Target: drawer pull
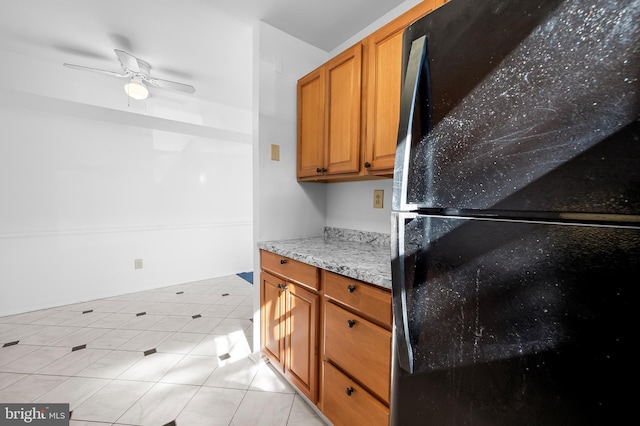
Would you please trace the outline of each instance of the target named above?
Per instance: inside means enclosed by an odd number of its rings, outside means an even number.
[[[345,392],[347,396],[351,396],[354,391],[355,390],[351,387],[347,387],[345,390]]]
[[[356,322],[355,320],[351,319],[350,318],[347,322],[347,324],[349,328],[353,328]]]
[[[283,265],[287,263],[287,260],[285,259],[281,259],[280,261],[280,265],[281,264]]]
[[[353,293],[355,291],[356,287],[357,286],[352,285],[348,285],[347,288],[348,292]]]

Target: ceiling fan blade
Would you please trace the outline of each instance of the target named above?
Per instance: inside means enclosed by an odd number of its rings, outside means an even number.
[[[106,70],[99,69],[83,66],[76,65],[67,63],[62,64],[69,68],[97,73],[110,76],[121,78],[128,78],[130,77],[125,74],[121,74],[119,73]]]
[[[171,81],[153,78],[145,79],[151,85],[155,87],[172,90],[179,91],[191,94],[195,93],[195,89],[193,86],[186,84]]]
[[[124,70],[128,69],[134,72],[140,72],[141,70],[139,66],[139,59],[134,56],[128,53],[118,49],[114,49],[115,52]]]

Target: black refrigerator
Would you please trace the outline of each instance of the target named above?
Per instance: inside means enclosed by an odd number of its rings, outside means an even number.
[[[392,199],[392,281],[394,318],[390,415],[391,426],[434,425],[619,425],[635,418],[636,361],[635,342],[639,336],[637,298],[640,273],[640,0],[453,0],[406,28],[403,41],[403,85]]]

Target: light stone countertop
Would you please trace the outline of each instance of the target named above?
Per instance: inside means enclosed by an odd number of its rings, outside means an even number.
[[[258,248],[343,275],[382,287],[391,290],[391,256],[389,240],[389,235],[385,234],[326,227],[324,231],[324,236],[295,239],[258,242]]]

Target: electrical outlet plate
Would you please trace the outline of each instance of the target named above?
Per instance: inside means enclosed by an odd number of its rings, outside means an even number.
[[[276,144],[271,144],[271,160],[274,161],[279,161],[280,159],[280,146]]]
[[[373,207],[376,208],[383,208],[384,192],[384,190],[374,190],[374,196]]]

